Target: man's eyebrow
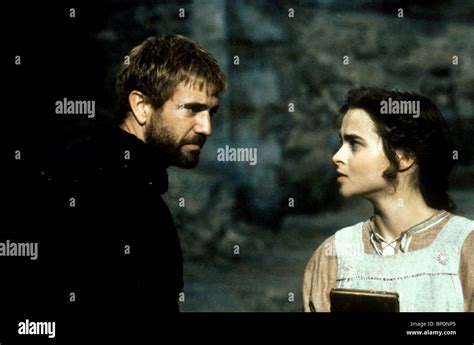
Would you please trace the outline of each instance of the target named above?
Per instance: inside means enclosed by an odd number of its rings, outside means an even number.
[[[348,141],[352,140],[356,140],[365,141],[364,138],[361,137],[355,134],[344,134],[343,136],[344,140]],[[341,138],[341,134],[339,132],[338,134],[339,138]]]
[[[196,111],[203,111],[209,109],[209,107],[207,104],[196,102],[193,102],[189,103],[185,103],[184,102],[183,107],[187,109],[192,109]],[[219,105],[217,105],[210,109],[215,111],[218,109]]]

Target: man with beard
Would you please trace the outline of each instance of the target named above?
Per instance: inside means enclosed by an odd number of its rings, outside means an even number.
[[[118,109],[114,125],[98,129],[66,149],[67,157],[61,163],[61,174],[54,170],[43,172],[51,190],[43,214],[55,213],[45,221],[49,226],[48,236],[45,231],[39,240],[39,263],[27,276],[35,286],[17,310],[59,311],[73,317],[103,319],[147,319],[160,314],[179,311],[179,298],[183,288],[182,254],[178,236],[172,216],[161,196],[168,188],[167,166],[173,165],[184,168],[194,168],[198,163],[201,150],[211,131],[211,121],[218,108],[219,97],[226,85],[225,77],[214,58],[194,42],[180,35],[167,35],[149,38],[131,50],[119,72],[117,80]]]

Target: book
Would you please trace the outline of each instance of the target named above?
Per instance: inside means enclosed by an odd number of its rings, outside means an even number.
[[[330,292],[331,312],[399,312],[399,294],[396,292],[391,292],[367,290],[334,288]]]

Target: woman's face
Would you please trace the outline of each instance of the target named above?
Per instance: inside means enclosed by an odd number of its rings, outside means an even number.
[[[349,109],[344,116],[340,132],[340,136],[342,144],[340,148],[332,158],[337,167],[338,176],[337,181],[340,186],[339,192],[343,197],[360,196],[371,197],[387,189],[390,186],[382,176],[383,172],[389,167],[389,162],[383,150],[383,145],[381,137],[376,132],[375,125],[368,114],[363,109]]]

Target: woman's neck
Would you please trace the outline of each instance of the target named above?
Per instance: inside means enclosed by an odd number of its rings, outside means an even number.
[[[428,206],[424,200],[419,190],[409,190],[405,189],[403,193],[399,191],[389,195],[385,193],[383,196],[368,198],[372,204],[374,209],[374,224],[375,230],[389,242],[399,238],[403,232],[431,217],[438,213],[439,211]]]

